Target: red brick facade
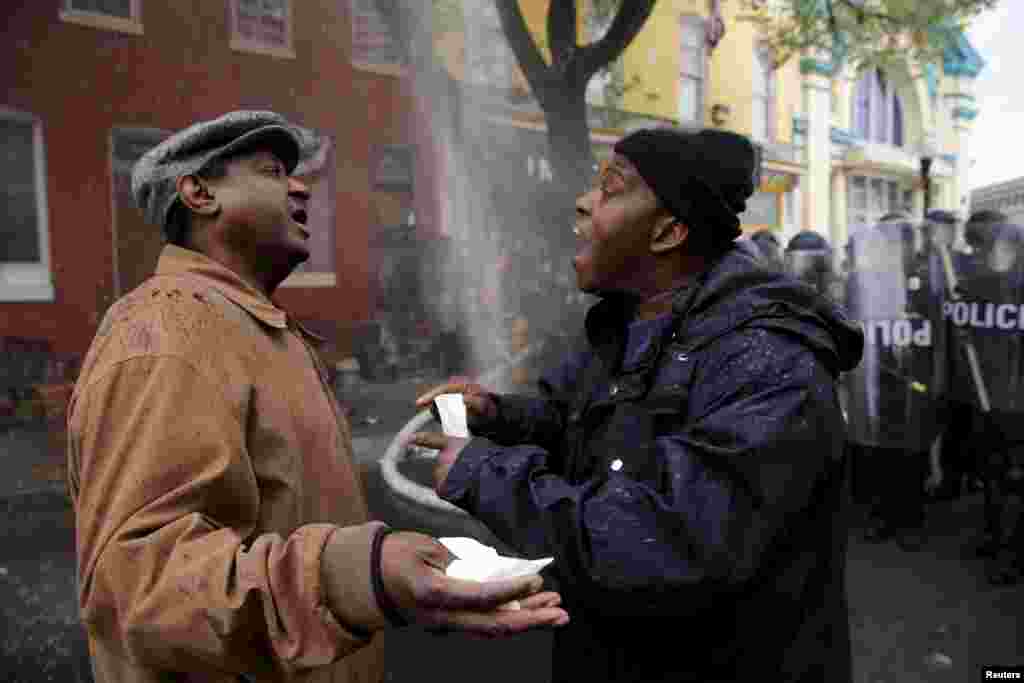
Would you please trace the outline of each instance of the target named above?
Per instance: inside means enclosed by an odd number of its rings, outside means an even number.
[[[125,127],[170,130],[237,108],[270,108],[333,138],[336,146],[335,286],[281,289],[278,299],[299,317],[334,321],[343,347],[348,324],[371,317],[375,298],[371,240],[375,227],[393,219],[382,215],[371,179],[379,145],[411,143],[409,92],[399,77],[352,68],[350,59],[351,29],[346,2],[292,2],[293,59],[233,50],[228,0],[181,0],[172,3],[140,0],[142,35],[83,26],[60,19],[62,0],[16,3],[4,11],[4,38],[0,52],[0,81],[4,94],[0,106],[36,116],[42,123],[47,180],[50,255],[55,294],[53,302],[0,302],[1,335],[48,339],[57,352],[81,352],[87,346],[106,308],[117,295],[118,265],[127,274],[134,263],[147,262],[159,248],[158,228],[145,225],[133,209],[114,210],[112,170],[112,129]]]

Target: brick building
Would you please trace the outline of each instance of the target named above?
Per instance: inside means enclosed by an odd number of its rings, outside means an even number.
[[[280,112],[322,137],[321,157],[308,176],[314,187],[314,256],[279,289],[278,300],[301,319],[314,322],[344,350],[350,343],[352,325],[371,318],[377,304],[375,234],[401,222],[415,208],[417,237],[434,233],[429,175],[417,171],[414,132],[418,130],[401,59],[371,1],[301,2],[294,0],[184,0],[171,3],[146,0],[43,0],[4,7],[4,39],[0,52],[0,142],[4,216],[0,220],[0,336],[44,340],[55,352],[80,353],[86,348],[107,307],[151,272],[162,244],[157,229],[145,224],[130,199],[129,180],[133,160],[173,129],[238,108],[266,108]]]

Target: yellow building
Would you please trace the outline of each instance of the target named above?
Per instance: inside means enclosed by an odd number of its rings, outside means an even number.
[[[900,210],[919,216],[924,205],[921,177],[921,158],[931,158],[932,207],[965,213],[968,209],[969,132],[976,113],[972,83],[985,64],[961,33],[946,53],[942,64],[923,68],[910,63],[890,74],[874,70],[858,74],[840,61],[795,57],[776,70],[763,42],[762,21],[740,3],[705,0],[660,0],[646,24],[609,73],[595,76],[588,96],[595,111],[614,109],[618,115],[603,118],[616,123],[602,127],[602,116],[591,117],[595,142],[609,143],[634,126],[665,120],[684,126],[725,128],[750,136],[763,150],[762,183],[743,218],[745,230],[768,229],[777,231],[783,243],[798,231],[810,229],[825,235],[834,245],[844,244],[852,231],[877,221],[885,213]],[[580,41],[590,41],[608,26],[592,10],[589,0],[580,0]],[[548,0],[520,0],[534,35],[542,36]],[[718,5],[724,34],[715,44],[713,7]]]

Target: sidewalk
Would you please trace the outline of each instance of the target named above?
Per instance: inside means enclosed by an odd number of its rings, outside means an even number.
[[[418,396],[447,379],[434,374],[424,374],[402,379],[396,382],[372,382],[362,381],[350,391],[338,395],[339,401],[348,414],[348,418],[352,431],[352,441],[354,457],[358,465],[363,466],[379,460],[394,437],[417,413],[414,403]]]
[[[0,431],[0,499],[12,496],[25,495],[42,491],[63,490],[65,457],[59,441],[55,437],[52,426],[40,422]]]
[[[958,683],[979,680],[982,665],[1024,665],[1024,584],[1010,587],[992,587],[985,580],[983,559],[975,557],[971,551],[981,524],[982,498],[980,493],[950,502],[933,503],[929,507],[927,525],[929,539],[923,552],[905,553],[892,542],[877,545],[861,542],[853,532],[848,555],[847,578],[856,683]]]

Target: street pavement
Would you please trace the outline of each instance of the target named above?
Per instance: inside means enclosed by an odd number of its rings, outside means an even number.
[[[856,683],[952,683],[978,680],[981,665],[1024,665],[1024,642],[1019,625],[1024,611],[1024,586],[994,588],[985,583],[982,561],[969,553],[981,520],[981,500],[977,495],[929,505],[927,547],[920,553],[906,553],[891,543],[876,545],[863,543],[851,532],[848,579]],[[0,579],[0,681],[90,681],[87,652],[76,612],[73,523],[70,507],[59,480],[38,476],[53,468],[52,436],[36,429],[0,435]],[[548,681],[551,634],[535,633],[499,641],[485,641],[457,634],[436,635],[414,627],[387,633],[388,682],[403,683],[443,680],[449,683]],[[437,381],[437,377],[421,377],[391,385],[363,384],[342,398],[351,412],[355,455],[365,478],[368,503],[373,515],[401,528],[414,528],[442,535],[471,535],[501,545],[480,523],[453,513],[429,511],[396,497],[381,478],[377,462],[392,437],[414,413],[414,396]],[[423,463],[409,462],[402,470],[411,478],[425,483],[430,469]],[[685,656],[685,636],[679,654]]]

